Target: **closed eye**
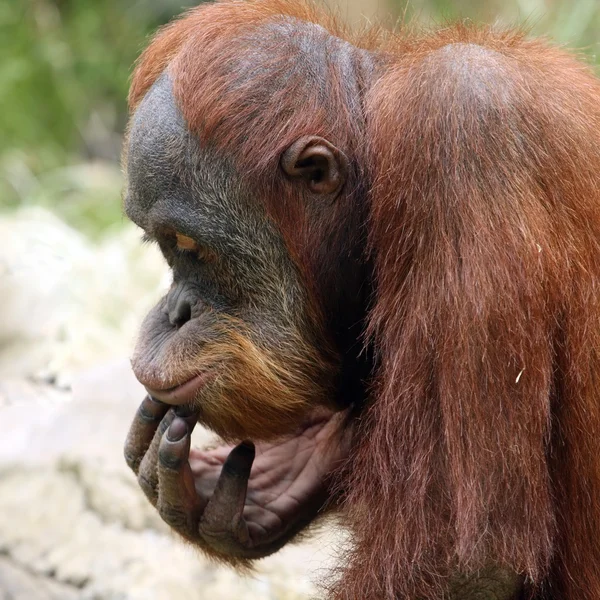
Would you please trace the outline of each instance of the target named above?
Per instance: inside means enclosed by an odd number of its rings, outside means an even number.
[[[177,249],[182,252],[195,254],[198,259],[205,262],[209,262],[215,259],[215,254],[208,248],[189,237],[179,233],[175,233],[176,243]]]
[[[191,238],[180,233],[176,233],[176,245],[179,250],[190,251],[195,251],[199,248],[199,244],[198,244]]]
[[[211,262],[216,259],[216,255],[211,249],[204,245],[197,242],[188,236],[171,231],[162,231],[163,234],[158,239],[152,234],[145,232],[141,235],[143,244],[158,244],[164,252],[168,248],[175,250],[183,254],[192,255],[199,260],[203,262]]]

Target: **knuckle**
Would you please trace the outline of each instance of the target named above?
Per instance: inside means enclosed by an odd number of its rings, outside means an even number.
[[[165,413],[169,408],[165,405],[158,402],[149,397],[147,397],[139,407],[137,413],[138,417],[142,422],[152,424],[159,422],[164,417]]]
[[[201,523],[198,528],[198,537],[207,548],[216,553],[225,557],[236,558],[245,558],[247,550],[245,546],[233,532],[227,528],[221,528],[207,527],[206,524]]]
[[[236,528],[233,522],[229,519],[221,519],[207,518],[205,513],[199,524],[199,530],[202,536],[214,541],[218,540],[229,543],[237,539]]]
[[[161,416],[153,414],[152,412],[148,411],[146,407],[142,405],[139,408],[137,414],[138,420],[145,424],[152,424],[156,423],[161,420]]]
[[[173,419],[173,414],[172,412],[168,414],[160,421],[160,423],[158,427],[158,435],[162,438],[163,434],[166,432],[170,425]]]
[[[157,496],[156,485],[145,473],[139,473],[138,476],[138,484],[148,499],[154,502]]]
[[[124,449],[124,456],[126,463],[133,472],[137,474],[141,460],[139,455],[131,445],[127,443]]]
[[[174,507],[169,504],[162,504],[159,508],[159,513],[164,522],[174,529],[189,536],[191,531],[190,522],[190,516],[179,508]]]
[[[223,528],[216,529],[218,528],[211,527],[201,522],[198,529],[199,535],[206,543],[216,548],[226,548],[231,547],[233,540],[232,532],[227,529]]]

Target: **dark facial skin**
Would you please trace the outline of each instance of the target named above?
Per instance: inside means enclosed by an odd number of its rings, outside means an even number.
[[[173,272],[173,287],[145,319],[132,363],[135,374],[149,391],[130,430],[125,453],[145,492],[168,524],[221,559],[236,562],[271,554],[321,512],[330,494],[328,475],[348,452],[349,432],[342,427],[344,403],[339,401],[344,386],[358,377],[358,368],[334,331],[344,325],[336,314],[336,327],[319,320],[300,273],[290,255],[280,231],[228,161],[200,145],[188,131],[172,97],[170,79],[163,74],[143,100],[132,119],[126,152],[127,182],[125,208],[128,216],[144,230],[146,238],[157,242]],[[320,195],[332,203],[343,188],[347,166],[345,155],[326,140],[311,135],[295,142],[282,157],[280,174],[312,196]],[[231,443],[211,451],[190,450],[190,434],[199,421]],[[352,314],[351,325],[360,321],[360,315]],[[355,385],[354,397],[362,393]]]
[[[308,313],[306,292],[280,235],[261,206],[244,187],[229,164],[200,149],[196,141],[190,136],[169,94],[169,80],[166,76],[157,83],[137,110],[132,122],[127,163],[128,185],[125,207],[129,217],[146,231],[146,236],[157,241],[173,272],[173,288],[147,319],[132,363],[136,375],[156,397],[177,404],[191,402],[196,394],[190,392],[173,399],[165,392],[212,368],[221,382],[232,374],[221,371],[234,361],[237,370],[248,356],[236,356],[241,352],[269,353],[274,349],[298,369],[293,377],[304,377],[318,384],[307,384],[312,395],[321,396],[321,404],[331,389],[330,373],[334,356],[319,355],[317,348],[329,345],[326,339],[319,339],[318,327]],[[207,416],[206,422],[224,436],[248,434],[247,424],[221,428]],[[260,382],[259,366],[248,374],[248,385]],[[206,381],[204,387],[215,387],[214,381]],[[247,343],[240,342],[235,336],[247,338]],[[224,358],[216,366],[214,356]],[[215,389],[205,393],[213,398]],[[303,394],[294,389],[292,395]],[[214,409],[223,412],[223,405]]]

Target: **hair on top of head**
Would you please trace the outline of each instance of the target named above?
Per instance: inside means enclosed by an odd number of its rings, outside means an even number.
[[[461,24],[417,37],[410,37],[408,28],[392,32],[377,25],[351,29],[331,11],[313,2],[293,2],[289,0],[226,0],[195,7],[159,31],[137,62],[129,92],[129,105],[132,112],[159,76],[166,70],[172,80],[175,97],[189,128],[203,141],[211,141],[237,159],[244,169],[255,172],[273,163],[287,146],[303,135],[320,135],[335,143],[351,156],[356,152],[360,163],[365,145],[357,142],[364,135],[365,109],[364,98],[375,72],[380,73],[379,65],[393,65],[395,56],[411,56],[416,62],[433,48],[456,42],[475,43],[484,38],[490,44],[490,29]],[[496,31],[491,42],[501,50],[522,42],[523,31]]]
[[[160,74],[166,70],[172,80],[175,98],[191,131],[203,141],[209,140],[235,157],[245,170],[257,171],[274,161],[287,146],[302,135],[320,135],[351,152],[354,137],[364,120],[358,96],[363,85],[355,71],[356,54],[359,48],[375,48],[380,31],[376,27],[353,35],[332,14],[310,2],[293,3],[287,0],[252,0],[219,2],[198,6],[161,30],[140,58],[134,73],[128,101],[132,111]]]
[[[247,31],[274,21],[281,21],[282,16],[321,26],[334,36],[361,47],[372,48],[377,44],[377,39],[381,32],[380,28],[370,27],[361,31],[353,32],[329,11],[313,2],[294,2],[290,0],[226,0],[198,6],[183,13],[180,17],[160,29],[144,52],[140,55],[132,80],[128,100],[131,110],[135,107],[154,82],[175,56],[189,43],[196,45],[199,52],[201,43],[224,41],[228,37],[225,32],[235,36]]]

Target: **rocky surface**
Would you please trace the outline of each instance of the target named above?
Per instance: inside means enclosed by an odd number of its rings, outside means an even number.
[[[299,599],[320,597],[318,582],[335,563],[343,536],[329,527],[261,562],[250,576],[242,577],[227,568],[214,565],[172,535],[154,513],[122,460],[122,445],[131,417],[144,392],[131,374],[127,358],[140,318],[169,281],[161,261],[152,249],[140,246],[138,233],[129,229],[95,247],[47,213],[32,211],[0,219],[0,417],[4,426],[0,442],[0,600],[92,600]],[[197,444],[206,443],[211,435],[200,430],[194,439]]]

